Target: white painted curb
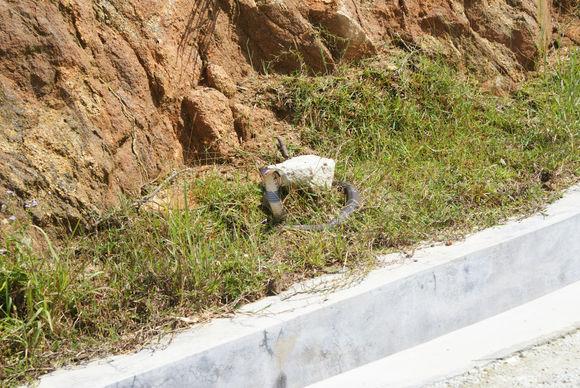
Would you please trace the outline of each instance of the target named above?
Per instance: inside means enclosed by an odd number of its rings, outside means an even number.
[[[308,385],[396,353],[497,314],[580,280],[580,186],[576,186],[541,215],[480,232],[453,246],[430,248],[416,252],[413,263],[375,270],[357,285],[327,294],[298,293],[291,298],[289,293],[262,300],[247,306],[233,319],[218,319],[206,325],[200,325],[178,336],[164,349],[142,351],[136,354],[109,358],[76,369],[59,371],[41,378],[40,387],[101,386],[126,387],[178,386],[199,387],[293,387]]]
[[[477,366],[482,366],[492,361],[510,356],[515,352],[537,345],[577,330],[580,326],[580,282],[575,282],[556,291],[502,313],[449,333],[424,343],[313,384],[308,388],[347,388],[426,387],[464,373]],[[447,387],[459,387],[456,383]],[[514,386],[519,386],[518,381],[514,381]]]

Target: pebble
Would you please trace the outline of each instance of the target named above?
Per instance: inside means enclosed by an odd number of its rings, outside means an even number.
[[[38,206],[38,201],[36,199],[32,199],[24,202],[24,208],[28,209],[29,208],[33,208],[37,206]]]

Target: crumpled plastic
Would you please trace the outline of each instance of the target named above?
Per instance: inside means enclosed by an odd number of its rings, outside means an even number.
[[[288,186],[312,189],[331,189],[334,178],[334,173],[336,164],[334,160],[314,155],[302,155],[287,160],[278,164],[267,166],[267,170],[277,172],[280,177],[279,181],[281,186]]]

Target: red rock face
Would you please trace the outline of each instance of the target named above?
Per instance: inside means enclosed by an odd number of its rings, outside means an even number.
[[[477,69],[482,72],[492,74],[498,72],[517,80],[521,72],[533,68],[541,50],[546,49],[551,31],[550,6],[548,1],[526,0],[522,1],[488,0],[447,1],[435,0],[392,0],[381,2],[374,2],[374,8],[367,13],[370,25],[378,24],[380,28],[371,29],[377,32],[375,39],[383,38],[397,41],[401,44],[420,48],[428,52],[441,53],[460,64]]]
[[[228,157],[239,144],[234,125],[234,118],[227,97],[217,90],[210,88],[200,88],[195,90],[183,99],[182,112],[183,126],[181,130],[181,138],[185,161],[196,160],[206,163],[216,162]]]
[[[0,124],[0,185],[16,191],[19,196],[37,198],[47,220],[58,218],[82,219],[90,213],[99,212],[116,203],[121,192],[137,194],[142,185],[173,166],[182,163],[182,151],[175,129],[179,120],[179,106],[176,102],[197,84],[201,73],[202,61],[194,43],[181,40],[191,2],[143,1],[59,1],[2,1],[0,5]]]
[[[504,75],[517,80],[521,71],[533,67],[551,32],[549,3],[543,1],[473,0],[395,0],[377,1],[341,0],[300,1],[208,0],[0,0],[0,193],[10,188],[23,200],[34,198],[40,203],[35,218],[40,225],[58,220],[85,220],[116,204],[121,193],[136,195],[145,183],[207,151],[224,158],[238,145],[237,138],[248,137],[244,107],[228,102],[236,93],[235,82],[252,73],[263,70],[285,72],[303,69],[313,72],[330,72],[339,62],[374,54],[389,42],[443,54],[461,65],[477,67],[481,72]],[[203,89],[199,86],[212,86],[220,91]]]

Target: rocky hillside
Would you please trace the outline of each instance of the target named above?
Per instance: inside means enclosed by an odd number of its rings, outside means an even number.
[[[330,72],[342,61],[351,61],[378,53],[392,45],[441,54],[460,66],[498,80],[519,81],[524,71],[533,69],[551,41],[555,13],[549,0],[304,0],[0,0],[0,201],[18,203],[41,225],[59,221],[86,221],[117,202],[121,194],[139,195],[143,185],[182,165],[197,162],[227,161],[251,142],[247,123],[254,110],[236,101],[240,81],[260,72],[288,73],[293,71]]]

